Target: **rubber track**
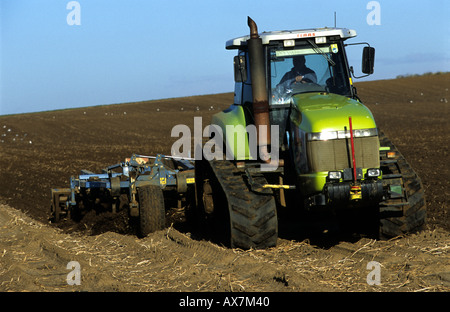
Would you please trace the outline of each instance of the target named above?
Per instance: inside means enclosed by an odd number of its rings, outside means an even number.
[[[403,216],[383,219],[381,221],[381,227],[380,231],[382,235],[389,236],[396,236],[421,230],[425,224],[426,218],[426,204],[423,186],[421,180],[404,157],[387,137],[381,132],[380,135],[380,142],[381,146],[388,146],[397,153],[397,164],[390,166],[392,173],[399,173],[402,175],[403,185],[406,195],[409,205],[403,206]]]
[[[256,193],[251,191],[245,181],[245,174],[241,173],[230,161],[220,160],[209,161],[210,166],[226,197],[230,217],[231,241],[231,247],[234,248],[251,249],[249,248],[260,249],[276,246],[278,235],[278,223],[275,199],[271,189],[264,189],[262,193]],[[255,176],[258,182],[264,184],[265,179],[261,176]]]

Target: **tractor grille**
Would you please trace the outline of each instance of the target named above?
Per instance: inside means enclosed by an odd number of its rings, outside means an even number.
[[[335,140],[312,141],[308,141],[308,153],[309,167],[311,172],[330,171],[341,170],[352,167],[351,158],[351,144],[350,139],[333,139]],[[363,168],[378,168],[380,164],[379,159],[379,141],[378,136],[368,137],[354,138],[356,167]]]

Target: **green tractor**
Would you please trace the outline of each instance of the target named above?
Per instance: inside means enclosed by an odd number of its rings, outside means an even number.
[[[321,213],[344,217],[375,237],[400,235],[421,229],[425,222],[426,212],[423,188],[419,178],[396,148],[377,127],[373,115],[357,96],[352,80],[353,68],[349,66],[345,50],[346,40],[356,36],[356,31],[343,28],[328,28],[258,33],[256,23],[248,17],[249,35],[227,41],[226,48],[238,50],[234,60],[235,82],[234,102],[229,108],[212,116],[210,137],[216,141],[214,153],[206,153],[195,163],[197,212],[201,220],[216,232],[228,246],[246,249],[271,247],[277,245],[280,209],[294,212]],[[366,75],[373,73],[375,49],[364,43],[361,71]]]

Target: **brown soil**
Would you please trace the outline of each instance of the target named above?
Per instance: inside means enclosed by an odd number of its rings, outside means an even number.
[[[377,241],[362,237],[336,238],[325,237],[326,242],[280,235],[278,247],[265,250],[250,250],[228,249],[208,241],[195,239],[184,222],[183,209],[168,207],[168,228],[141,239],[130,233],[122,215],[94,216],[79,224],[67,223],[60,228],[48,223],[51,188],[68,186],[70,176],[78,174],[81,168],[96,172],[135,153],[150,155],[158,153],[170,154],[170,147],[176,139],[170,137],[172,126],[184,123],[193,129],[193,116],[203,116],[205,126],[212,114],[227,107],[233,100],[232,93],[222,94],[6,116],[0,116],[0,234],[0,291],[317,291],[450,291],[450,234],[448,177],[449,105],[450,74],[360,83],[356,84],[360,98],[372,110],[379,127],[396,145],[422,179],[427,201],[427,230],[388,241]],[[71,261],[78,261],[81,267],[81,285],[67,285],[66,278],[70,270],[65,267]],[[366,266],[371,260],[381,263],[381,284],[371,286],[365,281],[370,271]]]

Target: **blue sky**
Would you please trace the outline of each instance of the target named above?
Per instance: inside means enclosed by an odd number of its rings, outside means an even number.
[[[225,50],[225,41],[248,33],[247,15],[257,22],[259,31],[294,29],[334,26],[334,12],[337,12],[337,26],[355,29],[359,35],[352,42],[366,41],[376,48],[375,73],[365,80],[394,78],[398,75],[443,71],[450,71],[450,2],[443,0],[424,1],[378,0],[380,25],[368,25],[367,16],[375,12],[368,0],[340,1],[335,0],[309,1],[192,0],[188,1],[138,0],[78,0],[81,25],[68,25],[67,16],[74,10],[66,8],[70,0],[0,0],[0,115],[119,103],[195,95],[230,92],[234,89],[232,62],[235,51]],[[358,68],[361,61],[360,48],[349,46],[348,54],[351,64]]]

